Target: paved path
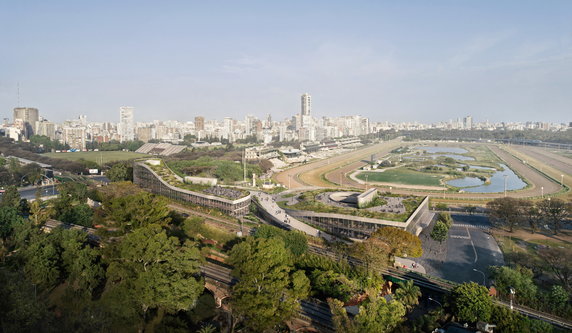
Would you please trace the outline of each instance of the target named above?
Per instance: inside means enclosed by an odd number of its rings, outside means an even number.
[[[261,192],[256,192],[252,191],[253,195],[257,198],[259,202],[265,210],[275,218],[282,223],[287,227],[299,230],[311,236],[317,237],[321,237],[328,241],[334,241],[337,239],[335,237],[319,230],[287,214],[283,209],[278,206],[275,200],[275,196]]]

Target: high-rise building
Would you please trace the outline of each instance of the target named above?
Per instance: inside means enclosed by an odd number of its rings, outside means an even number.
[[[301,115],[304,116],[310,116],[311,114],[311,97],[308,93],[304,93],[301,97]]]
[[[195,119],[195,130],[198,131],[203,131],[204,129],[204,117],[200,116],[196,116]]]
[[[64,127],[63,130],[63,137],[64,143],[69,145],[71,149],[84,150],[86,147],[85,135],[86,131],[84,127]]]
[[[135,134],[134,111],[134,107],[120,107],[120,114],[119,131],[120,137],[121,142],[128,141],[133,141],[135,138]]]
[[[36,133],[36,122],[39,121],[39,112],[37,108],[19,107],[13,109],[13,113],[14,123],[18,118],[23,122],[24,126],[24,130],[23,134],[27,139]]]
[[[464,119],[464,124],[463,124],[464,129],[472,129],[473,125],[472,124],[472,116],[466,116]]]

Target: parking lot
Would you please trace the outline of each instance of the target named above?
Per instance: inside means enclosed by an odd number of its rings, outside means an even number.
[[[429,235],[432,229],[432,225],[424,230],[420,236],[423,242],[424,256],[417,261],[424,266],[428,274],[456,282],[473,281],[482,284],[488,281],[487,271],[489,266],[496,265],[503,265],[504,261],[502,253],[495,240],[488,232],[491,226],[487,217],[483,216],[463,214],[452,214],[453,224],[449,231],[449,237],[445,242],[441,243],[432,240]]]

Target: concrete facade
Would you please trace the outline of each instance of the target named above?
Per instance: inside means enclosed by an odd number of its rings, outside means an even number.
[[[423,230],[419,223],[427,216],[429,211],[428,204],[429,198],[425,197],[421,203],[405,222],[401,222],[339,214],[327,213],[321,213],[310,211],[306,211],[286,209],[287,213],[292,216],[308,223],[329,233],[335,234],[354,239],[366,239],[369,235],[380,227],[389,226],[400,228],[405,230],[413,234],[417,235]]]

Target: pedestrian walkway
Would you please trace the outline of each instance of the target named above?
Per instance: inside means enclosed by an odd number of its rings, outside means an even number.
[[[398,267],[406,269],[424,274],[426,274],[426,269],[420,264],[413,260],[405,258],[399,257],[395,257],[395,265]]]
[[[491,228],[491,227],[487,225],[477,224],[458,223],[457,223],[452,224],[453,227],[464,227],[472,229],[480,229],[485,231],[489,231]]]
[[[281,208],[277,204],[273,196],[262,192],[252,192],[264,209],[275,218],[279,222],[294,229],[299,230],[311,236],[323,238],[328,241],[335,241],[337,238],[319,230],[289,215]]]

